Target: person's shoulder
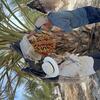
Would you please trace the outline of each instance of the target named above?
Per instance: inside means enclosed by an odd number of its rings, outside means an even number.
[[[87,56],[81,56],[79,57],[80,61],[82,61],[84,63],[94,63],[94,61],[93,57]]]

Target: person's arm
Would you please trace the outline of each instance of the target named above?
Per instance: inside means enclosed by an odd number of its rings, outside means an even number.
[[[46,74],[42,71],[42,68],[41,70],[37,70],[38,65],[37,67],[35,64],[29,67],[23,68],[20,70],[27,73],[38,77],[41,78],[45,77]]]
[[[56,31],[57,30],[59,32],[71,32],[72,31],[72,27],[71,22],[69,17],[70,15],[69,16],[70,12],[66,11],[61,11],[63,12],[54,12],[56,13],[53,12],[49,13],[48,16],[48,20],[50,20],[50,21],[52,25],[52,26],[51,30]],[[67,14],[68,14],[68,15],[67,16]]]
[[[70,23],[70,20],[68,19],[67,18],[66,22],[60,23],[63,25],[58,25],[57,27],[53,26],[56,28],[52,29],[56,32],[59,32],[68,33],[73,31],[73,29]]]
[[[42,58],[37,64],[36,62],[36,64],[32,61],[28,59],[27,58],[27,63],[28,63],[30,67],[23,68],[21,69],[22,71],[30,74],[40,78],[45,81],[52,82],[57,82],[59,79],[59,75],[55,77],[47,78],[45,78],[46,75],[42,68],[43,60]]]
[[[90,56],[94,58],[95,59],[100,59],[100,52],[92,52],[94,53],[89,53],[88,56]]]
[[[85,6],[87,7],[82,7],[85,9],[89,23],[90,24],[91,24],[95,23],[100,22],[100,8],[89,6]]]

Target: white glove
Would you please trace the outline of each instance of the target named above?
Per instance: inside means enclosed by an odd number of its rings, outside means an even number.
[[[69,54],[68,53],[66,57],[68,57],[68,54],[70,59],[66,59],[65,62],[64,62],[59,66],[60,68],[60,75],[62,76],[66,76],[73,77],[77,76],[77,75],[81,77],[85,77],[91,75],[95,73],[93,66],[94,65],[94,61],[92,57],[85,56],[81,56],[77,57],[79,56],[72,54],[71,55]]]
[[[95,73],[93,66],[94,66],[94,61],[92,57],[84,56],[80,56],[79,59],[79,69],[80,67],[79,72],[80,77],[85,77],[91,75]]]
[[[27,36],[25,35],[20,43],[20,47],[24,57],[34,61],[35,60],[40,60],[41,59],[41,55],[40,55],[34,51],[34,49],[27,38]]]
[[[80,74],[79,73],[80,68],[78,63],[79,59],[78,55],[72,54],[66,52],[65,56],[66,60],[59,66],[60,70],[60,74],[61,76],[74,77]]]

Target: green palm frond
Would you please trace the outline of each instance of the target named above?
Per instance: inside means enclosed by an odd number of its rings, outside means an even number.
[[[26,89],[27,93],[25,95],[27,96],[28,94],[31,100],[33,97],[33,100],[39,100],[41,97],[41,100],[51,100],[52,99],[52,95],[50,94],[52,94],[52,90],[54,86],[53,84],[42,82],[44,81],[39,80],[36,80],[32,81],[28,81],[26,84]]]
[[[8,11],[19,23],[20,24],[26,29],[29,30],[26,25],[23,24],[15,14],[14,12],[13,14],[13,12],[7,3],[8,2],[4,2],[4,0],[1,0],[2,3]]]
[[[25,82],[27,82],[27,85],[24,87],[29,87],[26,89],[26,93],[30,94],[29,89],[30,87],[31,94],[31,98],[33,94],[32,93],[34,92],[37,99],[38,100],[42,97],[42,98],[44,97],[46,98],[42,100],[50,100],[51,89],[53,89],[49,87],[53,87],[48,85],[40,80],[37,79],[40,83],[41,84],[37,84],[43,87],[43,91],[39,91],[39,90],[34,91],[37,86],[36,85],[36,78],[31,76],[26,73],[23,73],[21,70],[26,64],[19,54],[15,51],[10,48],[10,44],[16,41],[21,39],[23,37],[24,33],[31,31],[34,31],[34,23],[37,17],[42,15],[41,13],[34,11],[30,10],[26,5],[29,0],[1,0],[0,3],[0,100],[4,100],[5,99],[10,100],[14,100],[16,93],[17,88],[22,84]],[[32,84],[29,84],[29,82],[31,79]],[[46,93],[45,95],[45,91],[47,91]],[[23,80],[24,78],[24,82]],[[32,87],[34,88],[31,88]]]

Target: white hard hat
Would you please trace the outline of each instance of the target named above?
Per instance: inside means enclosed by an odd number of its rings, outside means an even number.
[[[48,18],[46,17],[42,16],[40,17],[36,20],[35,25],[36,27],[40,27],[47,22],[48,22]]]
[[[46,73],[46,77],[44,78],[48,78],[57,77],[59,74],[59,69],[56,61],[50,57],[45,57],[44,62],[42,65],[42,68],[45,73]]]

